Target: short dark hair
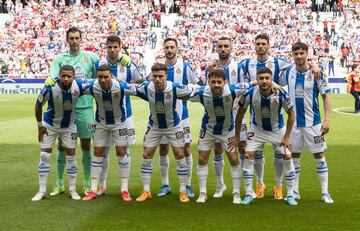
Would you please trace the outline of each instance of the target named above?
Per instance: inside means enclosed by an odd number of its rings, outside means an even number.
[[[225,71],[221,68],[214,68],[210,70],[208,76],[209,81],[212,77],[216,76],[221,77],[225,82],[226,78],[226,74]]]
[[[102,64],[102,66],[101,64],[97,70],[98,72],[101,71],[110,71],[108,72],[112,73],[111,68],[108,64]]]
[[[75,70],[73,66],[69,65],[65,64],[67,65],[64,65],[61,67],[59,72],[64,71],[72,71],[73,74],[75,74]]]
[[[354,71],[358,66],[358,64],[355,64],[351,65],[351,70]]]
[[[262,69],[258,70],[256,76],[257,76],[261,74],[267,73],[271,75],[271,77],[273,73],[272,73],[271,69],[270,69],[266,67],[263,67],[265,68],[260,68]]]
[[[177,47],[178,45],[178,43],[176,39],[171,37],[169,37],[165,39],[163,43],[164,44],[169,41],[173,41],[176,45]]]
[[[218,40],[218,41],[223,40],[228,40],[231,44],[231,39],[230,38],[225,36],[221,36]]]
[[[257,36],[256,34],[255,41],[258,39],[265,39],[269,45],[269,40],[270,40],[268,35],[266,34],[258,34]]]
[[[121,40],[119,36],[115,35],[109,35],[106,40],[106,44],[108,44],[110,42],[118,42],[119,46],[121,45]]]
[[[70,32],[71,33],[79,32],[80,36],[81,39],[82,37],[82,31],[76,27],[70,27],[66,32],[66,38],[68,38]]]
[[[159,71],[165,71],[166,74],[167,72],[167,66],[165,64],[161,63],[154,63],[152,67],[151,66],[151,70],[152,72]]]
[[[292,47],[292,52],[293,52],[300,49],[307,51],[308,51],[308,47],[305,43],[301,42],[297,42],[293,44]]]

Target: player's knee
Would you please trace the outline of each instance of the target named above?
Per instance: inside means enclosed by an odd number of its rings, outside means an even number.
[[[244,156],[246,160],[247,159],[254,159],[255,155],[255,153],[251,152],[245,152]]]
[[[88,150],[86,151],[90,150],[91,146],[91,139],[81,139],[81,149],[84,150]]]
[[[143,154],[143,159],[151,159],[152,157],[153,156],[149,153],[145,152]]]
[[[159,154],[162,156],[167,155],[169,151],[169,145],[165,144],[160,144],[160,149]]]
[[[94,156],[100,157],[104,156],[104,149],[102,148],[94,148]]]
[[[200,165],[206,165],[208,162],[208,158],[207,158],[203,156],[199,156],[198,163]]]
[[[74,156],[75,154],[75,149],[66,149],[66,155],[70,156]]]
[[[292,158],[300,158],[300,155],[302,154],[298,153],[292,153]]]
[[[237,166],[239,163],[239,159],[235,156],[233,156],[229,158],[229,162],[231,166]]]
[[[319,153],[315,153],[313,154],[315,159],[319,159],[325,157],[325,153],[323,152]]]
[[[52,148],[43,148],[42,147],[41,152],[51,153],[52,152]]]
[[[292,159],[292,158],[291,154],[287,154],[282,156],[283,158],[283,160],[288,160]]]
[[[238,146],[238,150],[240,154],[244,154],[245,153],[245,149],[246,143],[244,142],[240,142]]]
[[[214,153],[217,154],[221,154],[223,151],[222,147],[220,143],[215,143],[214,148]]]

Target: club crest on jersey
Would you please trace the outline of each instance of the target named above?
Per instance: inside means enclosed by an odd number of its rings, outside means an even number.
[[[89,60],[89,58],[88,57],[84,57],[83,60],[84,62],[88,62]]]
[[[122,66],[120,66],[119,69],[120,72],[123,73],[125,72],[125,68]]]
[[[120,93],[118,92],[117,91],[114,95],[114,98],[119,98],[120,97]]]
[[[267,63],[267,68],[271,69],[272,67],[273,69],[273,64],[274,63],[271,62]]]
[[[308,75],[307,73],[306,80],[307,81],[312,81],[313,80],[312,75],[310,72]]]
[[[167,99],[170,99],[171,98],[171,94],[169,93],[167,93],[166,96]]]
[[[177,67],[176,73],[178,74],[182,73],[181,72],[180,66],[178,69]]]
[[[225,102],[230,102],[230,97],[228,96],[225,97]]]
[[[233,69],[231,72],[232,77],[233,76],[236,76],[236,70]]]
[[[77,90],[73,90],[75,91],[72,93],[72,96],[76,97],[79,96],[79,92]]]

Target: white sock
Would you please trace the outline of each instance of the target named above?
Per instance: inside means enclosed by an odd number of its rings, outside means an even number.
[[[223,154],[216,154],[218,155],[214,155],[213,162],[213,164],[217,181],[217,187],[224,185],[224,179],[223,175],[224,169],[225,164]]]
[[[67,168],[67,172],[69,183],[69,191],[76,191],[76,187],[77,175],[78,170],[76,156],[70,156],[66,155],[66,159],[67,165],[66,163]]]
[[[240,194],[240,184],[241,172],[240,165],[235,165],[237,166],[230,166],[231,168],[231,172],[233,188],[233,194],[236,193]]]
[[[103,161],[104,157],[100,157],[94,156],[92,161],[91,164],[91,190],[92,192],[96,192],[98,187],[100,175],[102,168]]]
[[[189,156],[185,156],[185,159],[187,167],[188,172],[187,176],[186,185],[189,185],[190,187],[191,183],[192,176],[193,162],[193,158],[191,153],[190,152]]]
[[[208,173],[208,166],[207,164],[205,165],[198,165],[197,172],[198,177],[198,181],[200,193],[207,193],[207,186],[206,188]]]
[[[322,193],[322,194],[327,193],[328,193],[328,171],[327,164],[325,158],[326,157],[321,157],[323,158],[316,159],[316,165],[318,176],[319,176]]]
[[[282,154],[277,151],[275,151],[274,154],[274,161],[275,177],[275,181],[276,185],[281,187],[282,185],[282,180],[284,173],[284,165],[282,157]]]
[[[245,187],[245,191],[246,195],[250,195],[251,196],[253,192],[252,181],[253,181],[254,165],[254,160],[246,159],[244,160],[243,175],[244,183]]]
[[[256,153],[254,161],[254,166],[255,174],[257,179],[257,183],[260,184],[260,183],[263,184],[264,168],[265,162],[264,155],[263,151],[256,151]]]
[[[104,158],[102,165],[102,169],[100,175],[99,185],[100,187],[102,186],[106,188],[106,183],[107,177],[109,166],[109,155],[110,147],[106,147],[105,151]]]
[[[150,192],[150,183],[153,169],[152,166],[152,159],[143,159],[141,167],[141,176],[143,183],[144,191]]]
[[[287,197],[293,196],[294,189],[295,177],[295,170],[292,159],[288,160],[285,160],[283,161],[284,165],[284,173],[286,181],[287,193]]]
[[[185,192],[186,190],[186,184],[188,172],[187,164],[186,163],[185,158],[180,159],[176,160],[177,164],[177,174],[179,178],[180,186],[180,192]]]
[[[292,158],[295,170],[295,176],[294,191],[298,193],[300,193],[299,188],[299,178],[301,170],[300,163],[300,158]]]
[[[119,166],[119,174],[121,182],[121,192],[126,191],[128,191],[128,180],[130,175],[131,163],[131,158],[129,154],[125,154],[125,156],[121,157],[119,156],[117,157]]]
[[[39,181],[39,191],[42,192],[46,192],[48,177],[50,171],[50,167],[49,163],[50,161],[51,153],[44,152],[40,152],[40,159],[38,167]]]
[[[161,177],[162,185],[169,185],[169,176],[168,172],[169,168],[169,159],[168,155],[163,155],[165,156],[160,155],[160,173]]]

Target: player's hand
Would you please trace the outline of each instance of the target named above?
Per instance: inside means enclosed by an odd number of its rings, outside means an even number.
[[[274,83],[273,83],[271,87],[271,91],[274,93],[276,94],[274,95],[278,94],[278,92],[280,88],[280,86]]]
[[[52,78],[53,77],[48,77],[45,82],[45,86],[51,87],[55,86],[56,82],[56,79]]]
[[[38,127],[38,141],[41,142],[43,141],[43,138],[46,133],[46,135],[48,134],[46,128],[42,126],[43,127]]]
[[[323,121],[321,129],[321,134],[322,136],[328,133],[330,129],[330,123],[327,121]]]
[[[292,145],[289,138],[287,137],[283,137],[283,138],[280,144],[280,147],[284,149],[284,153],[287,154],[288,154],[288,151],[286,150],[287,148],[290,152],[292,149]]]
[[[118,61],[119,61],[121,65],[129,67],[131,64],[131,59],[128,55],[124,54],[123,54],[119,57]]]
[[[240,141],[239,137],[235,137],[237,136],[234,137],[230,140],[228,144],[228,148],[230,152],[236,152],[239,145]]]
[[[311,62],[309,62],[309,64],[311,68],[312,73],[313,73],[316,80],[320,80],[321,76],[321,71],[318,65],[315,64]]]
[[[216,60],[212,61],[208,66],[209,71],[210,70],[215,68],[218,67],[218,60]]]

